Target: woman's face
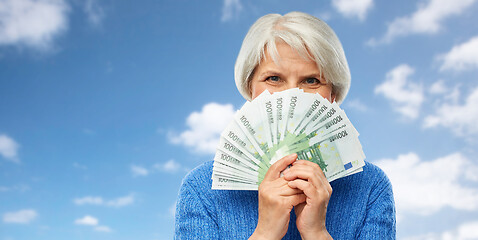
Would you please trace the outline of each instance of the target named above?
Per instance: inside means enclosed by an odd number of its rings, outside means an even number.
[[[335,100],[335,96],[332,92],[332,85],[325,80],[320,74],[319,70],[315,62],[311,60],[305,59],[301,56],[293,49],[285,43],[277,43],[276,46],[278,51],[279,65],[275,64],[270,55],[266,51],[266,56],[259,64],[256,68],[250,84],[250,88],[252,95],[252,99],[256,98],[259,95],[266,89],[271,93],[281,91],[292,88],[300,88],[307,92],[314,93],[318,93],[325,98],[332,102]]]

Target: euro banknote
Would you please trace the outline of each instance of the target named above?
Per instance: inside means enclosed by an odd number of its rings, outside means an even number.
[[[294,153],[298,153],[298,158],[316,163],[323,171],[328,181],[333,181],[362,171],[365,157],[359,139],[359,134],[345,113],[337,103],[328,101],[319,94],[307,93],[300,89],[294,88],[279,92],[271,93],[266,90],[253,100],[245,103],[236,113],[233,120],[222,133],[214,160],[212,179],[212,188],[220,190],[257,190],[270,166],[285,156]]]

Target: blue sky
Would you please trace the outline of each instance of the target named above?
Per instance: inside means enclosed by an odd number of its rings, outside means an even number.
[[[245,102],[234,85],[233,72],[235,59],[247,30],[256,19],[268,13],[307,12],[327,21],[342,41],[352,74],[351,91],[342,106],[357,129],[368,161],[381,166],[392,181],[397,206],[399,239],[478,239],[478,96],[478,2],[473,0],[377,1],[373,0],[291,1],[257,1],[235,0],[213,1],[11,0],[0,0],[0,240],[54,239],[172,239],[174,226],[174,207],[181,180],[190,169],[212,158],[218,135],[230,120],[231,114]]]

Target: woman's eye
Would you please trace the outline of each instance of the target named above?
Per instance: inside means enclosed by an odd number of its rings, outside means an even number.
[[[267,80],[274,82],[277,82],[281,79],[277,76],[271,76],[266,79]]]
[[[308,84],[318,84],[321,82],[316,78],[309,78],[304,81]]]

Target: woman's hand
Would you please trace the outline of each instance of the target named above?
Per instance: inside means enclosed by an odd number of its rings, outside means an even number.
[[[306,196],[306,201],[294,207],[297,217],[296,223],[302,239],[332,239],[325,227],[326,214],[328,202],[332,193],[332,189],[323,172],[318,165],[312,162],[304,160],[300,160],[293,163],[293,166],[284,172],[284,179],[288,181],[288,186],[294,189],[301,190]]]
[[[281,239],[286,234],[290,218],[290,212],[293,208],[295,206],[305,201],[306,197],[301,189],[297,188],[292,188],[288,186],[288,182],[279,174],[297,159],[297,154],[292,154],[281,159],[272,165],[267,172],[258,190],[259,203],[258,214],[259,214],[258,223],[254,232],[250,239]]]

